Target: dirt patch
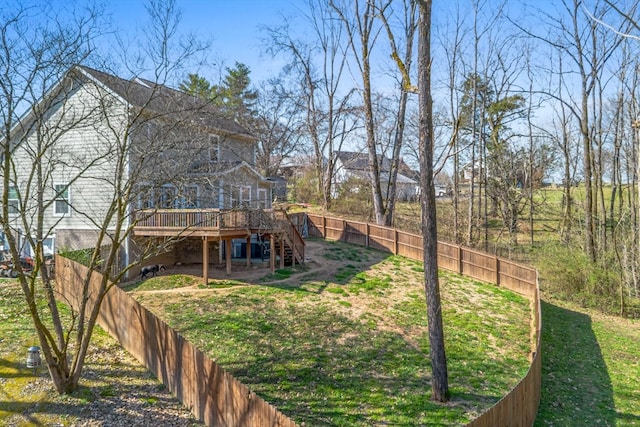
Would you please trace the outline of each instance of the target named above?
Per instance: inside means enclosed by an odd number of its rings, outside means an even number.
[[[360,268],[369,266],[385,258],[388,254],[376,251],[368,251],[365,258],[352,259],[342,256],[342,248],[332,246],[323,241],[307,240],[305,247],[305,262],[303,268],[293,268],[293,274],[285,279],[268,278],[271,273],[268,260],[262,263],[255,263],[248,267],[240,260],[233,261],[231,274],[226,273],[226,265],[210,265],[208,279],[219,280],[232,280],[249,283],[274,283],[286,281],[290,282],[301,276],[305,278],[311,278],[319,282],[335,280],[336,273],[347,265]],[[160,276],[181,274],[201,278],[203,274],[202,264],[181,265],[165,266],[166,270],[160,274]],[[170,291],[184,291],[188,288],[181,288]],[[276,269],[280,268],[276,264]]]

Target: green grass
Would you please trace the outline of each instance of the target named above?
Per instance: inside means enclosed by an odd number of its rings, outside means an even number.
[[[444,406],[430,401],[430,367],[426,309],[421,273],[415,262],[363,249],[365,255],[356,255],[354,247],[332,243],[325,254],[350,253],[352,263],[368,262],[366,271],[356,272],[354,263],[347,273],[326,281],[318,280],[299,285],[294,274],[278,285],[241,286],[207,294],[198,293],[175,301],[161,301],[161,295],[137,294],[139,301],[155,309],[162,303],[161,317],[259,395],[299,423],[310,426],[415,425],[457,425],[467,422],[494,404],[522,378],[528,369],[530,311],[528,300],[496,287],[444,273],[441,277],[446,341],[452,402]]]
[[[145,280],[138,281],[122,288],[126,290],[149,291],[164,289],[175,289],[199,285],[202,281],[202,278],[198,278],[190,275],[161,275],[163,276],[158,276]],[[224,288],[225,283],[220,283],[214,282],[212,286],[217,284]]]
[[[588,312],[557,302],[543,302],[542,309],[543,375],[541,404],[535,426],[640,426],[640,388],[637,383],[640,376],[640,321],[608,317],[600,314]]]
[[[98,400],[108,401],[115,411],[121,394],[132,400],[136,400],[141,404],[158,404],[166,408],[179,406],[177,402],[152,375],[100,328],[95,328],[78,390],[71,395],[60,396],[55,392],[46,368],[42,367],[35,372],[25,366],[28,346],[39,345],[32,322],[25,308],[24,297],[16,281],[0,281],[0,426],[62,426],[85,425],[86,419],[79,423],[78,417],[68,414],[82,410],[91,418],[92,403]],[[169,424],[176,419],[175,412],[162,414]],[[189,420],[191,425],[198,425],[192,417],[184,416],[181,421]],[[63,316],[68,316],[69,310],[64,306],[59,306]],[[104,420],[93,419],[89,424]]]

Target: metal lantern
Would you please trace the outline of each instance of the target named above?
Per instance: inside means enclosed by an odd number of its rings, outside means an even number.
[[[31,346],[28,350],[28,354],[27,358],[26,363],[27,368],[34,369],[34,373],[41,364],[40,347],[36,346]]]

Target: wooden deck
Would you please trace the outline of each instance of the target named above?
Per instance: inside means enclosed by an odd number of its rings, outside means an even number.
[[[293,263],[304,264],[304,241],[297,229],[291,222],[286,212],[281,210],[239,209],[235,210],[207,209],[156,209],[135,211],[133,215],[133,235],[143,237],[164,237],[201,238],[203,242],[203,274],[206,284],[208,273],[209,256],[208,251],[208,241],[215,240],[225,243],[227,272],[231,274],[231,239],[246,238],[249,245],[251,234],[269,235],[271,251],[271,270],[275,269],[276,248],[279,249],[280,267],[284,267],[284,260],[287,255],[291,257]],[[249,257],[246,264],[250,264]]]
[[[227,236],[244,236],[248,233],[257,233],[270,234],[283,232],[286,225],[281,211],[265,210],[231,210],[209,209],[162,209],[158,210],[140,210],[134,212],[134,224],[133,233],[137,236],[162,237],[179,236],[184,237],[191,236],[195,237],[204,236],[222,237]]]

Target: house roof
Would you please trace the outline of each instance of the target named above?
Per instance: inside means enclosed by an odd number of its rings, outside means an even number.
[[[97,82],[114,93],[132,106],[139,108],[151,113],[170,118],[177,116],[182,119],[186,119],[193,123],[208,127],[220,133],[237,136],[245,139],[256,140],[246,128],[232,120],[225,118],[211,102],[172,88],[137,77],[128,80],[84,66],[79,66],[75,68],[82,74]]]
[[[335,158],[339,159],[345,168],[354,171],[369,171],[369,158],[368,153],[345,151],[338,151]],[[391,168],[391,160],[385,156],[379,155],[378,158],[380,170],[382,172],[389,172]],[[415,172],[400,158],[399,167],[399,173],[403,174],[408,179],[413,180],[405,175],[411,176],[415,176]]]

